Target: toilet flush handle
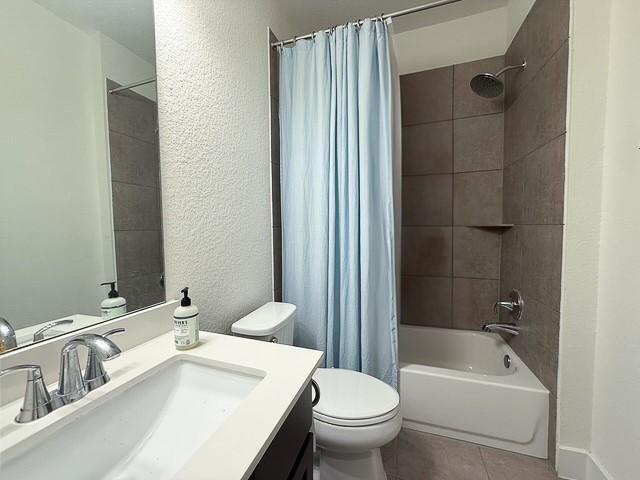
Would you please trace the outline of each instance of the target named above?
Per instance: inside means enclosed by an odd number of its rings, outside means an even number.
[[[312,401],[312,407],[314,407],[319,403],[320,399],[320,390],[319,386],[316,381],[312,379],[311,381],[312,383],[312,387],[315,393],[314,397]]]

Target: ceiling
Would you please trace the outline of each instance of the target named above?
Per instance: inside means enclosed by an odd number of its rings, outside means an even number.
[[[429,3],[435,0],[280,0],[288,13],[296,28],[295,35],[302,35],[323,28],[378,15],[382,13],[389,13]],[[394,21],[394,31],[400,32],[444,22],[494,9],[503,7],[507,5],[508,0],[464,0],[458,3],[444,6],[424,12],[417,13],[399,18]]]
[[[80,28],[89,31],[99,31],[124,46],[137,55],[150,63],[155,64],[155,50],[153,4],[153,0],[34,0],[35,2],[48,9],[58,16]]]

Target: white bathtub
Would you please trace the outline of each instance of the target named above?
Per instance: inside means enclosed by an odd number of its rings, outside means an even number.
[[[547,459],[547,447],[549,404],[549,392],[540,382],[501,337],[497,334],[426,327],[401,326],[399,333],[401,410],[405,427]],[[510,356],[511,363],[509,369],[504,366],[504,355]]]

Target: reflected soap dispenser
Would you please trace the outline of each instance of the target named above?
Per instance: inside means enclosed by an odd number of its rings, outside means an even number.
[[[199,321],[198,317],[199,313],[197,306],[191,304],[191,300],[188,296],[189,287],[186,287],[180,291],[183,295],[180,306],[175,309],[174,314],[174,343],[177,350],[186,350],[195,347],[199,342]]]
[[[127,306],[126,299],[120,296],[116,288],[116,282],[107,282],[101,283],[101,286],[110,285],[111,288],[106,299],[101,302],[101,315],[103,320],[107,320],[113,318],[123,315],[127,312]]]

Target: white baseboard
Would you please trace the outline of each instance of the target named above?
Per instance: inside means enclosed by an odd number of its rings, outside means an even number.
[[[591,453],[585,450],[568,447],[560,446],[558,450],[558,472],[560,479],[567,480],[614,480],[614,478],[608,473]]]

